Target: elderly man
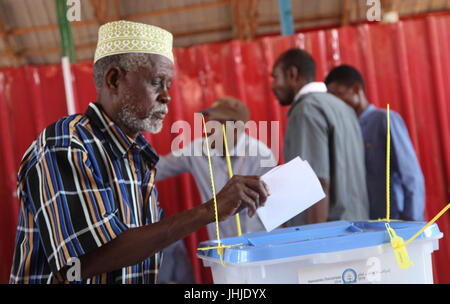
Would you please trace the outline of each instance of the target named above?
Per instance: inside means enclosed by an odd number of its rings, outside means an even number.
[[[316,75],[315,63],[312,57],[305,51],[298,49],[291,49],[280,55],[274,65],[272,74],[273,78],[272,90],[282,106],[290,106],[284,142],[284,160],[288,161],[298,156],[308,161],[318,177],[323,187],[326,197],[286,224],[291,225],[307,224],[335,220],[363,220],[369,218],[369,207],[366,186],[362,137],[356,116],[353,109],[333,95],[327,93],[327,88],[323,82],[314,82]]]
[[[85,113],[63,118],[45,129],[27,151],[21,163],[18,180],[18,193],[20,201],[20,212],[14,259],[10,279],[10,283],[61,283],[76,280],[86,283],[155,283],[162,249],[215,220],[213,200],[197,207],[164,219],[162,210],[158,206],[156,191],[153,185],[158,156],[140,132],[145,131],[156,133],[161,129],[170,99],[168,92],[172,79],[173,68],[172,35],[161,28],[138,23],[119,21],[103,25],[99,31],[99,39],[94,61],[94,73],[98,96],[96,103],[91,103]],[[249,215],[253,216],[257,207],[265,201],[268,195],[266,185],[257,177],[234,176],[217,195],[218,220],[225,220],[231,216],[243,205],[248,207]]]
[[[221,124],[231,123],[235,126],[233,134],[228,134],[227,139],[232,170],[234,174],[245,175],[262,175],[277,164],[271,150],[262,142],[246,134],[243,129],[244,125],[250,119],[250,112],[246,105],[235,98],[229,97],[216,99],[209,109],[203,111],[207,120]],[[200,138],[193,141],[181,151],[175,151],[165,156],[161,157],[157,165],[158,173],[155,180],[160,180],[187,172],[192,174],[199,189],[202,200],[206,202],[213,197],[209,175],[209,162],[206,154],[196,155],[194,151],[202,151],[205,144],[204,138]],[[225,151],[225,145],[222,145],[222,151],[218,151],[212,158],[212,169],[214,173],[215,188],[219,190],[224,186],[229,179],[229,175]],[[258,217],[249,218],[244,210],[239,213],[242,233],[246,233],[265,230]],[[238,236],[236,221],[234,217],[219,223],[219,231],[222,238]],[[212,222],[207,228],[210,239],[216,239],[216,227]],[[222,129],[213,130],[222,134]],[[215,140],[210,144],[215,148]],[[222,135],[218,138],[223,139]]]
[[[386,197],[386,154],[387,120],[386,110],[377,108],[369,102],[365,94],[364,82],[361,75],[354,67],[347,65],[341,65],[331,70],[325,80],[329,92],[337,96],[353,108],[359,119],[365,146],[365,158],[367,183],[370,206],[370,219],[386,218],[386,207],[385,203]],[[424,177],[405,124],[400,115],[394,111],[390,111],[391,157],[391,199],[390,218],[395,219],[419,221],[424,221],[425,195],[425,188]]]

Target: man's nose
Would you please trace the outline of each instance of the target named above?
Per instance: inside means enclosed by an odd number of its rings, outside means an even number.
[[[276,87],[275,81],[272,80],[271,83],[271,89],[273,93],[275,91],[275,87]]]
[[[167,104],[171,101],[171,97],[168,91],[168,89],[169,88],[165,87],[161,89],[161,92],[158,99],[159,99],[159,102],[166,104]]]

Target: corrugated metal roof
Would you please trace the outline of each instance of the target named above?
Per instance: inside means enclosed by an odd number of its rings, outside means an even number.
[[[95,0],[80,0],[81,12],[81,22],[72,22],[73,39],[75,43],[77,60],[91,60],[93,57],[99,24],[107,20],[120,18],[158,25],[174,33],[174,45],[180,47],[215,41],[234,39],[239,38],[233,13],[233,4],[236,0],[170,0],[160,1],[138,0],[101,0],[102,11],[94,8]],[[6,34],[0,32],[0,65],[14,65],[14,59],[8,53],[7,40],[9,40],[13,53],[20,57],[20,64],[46,64],[60,62],[60,43],[55,2],[54,0],[0,0],[0,18],[6,29]],[[291,0],[296,29],[301,28],[340,23],[345,0]],[[271,33],[279,33],[280,29],[279,21],[278,0],[239,0],[241,7],[241,21],[245,21],[245,2],[256,1],[257,23],[255,34],[260,35]],[[450,0],[382,0],[380,1],[394,3],[400,15],[405,15],[450,9]],[[364,20],[367,9],[366,0],[349,0],[349,21]],[[105,20],[98,20],[96,15],[103,15]],[[119,6],[120,16],[116,13]]]

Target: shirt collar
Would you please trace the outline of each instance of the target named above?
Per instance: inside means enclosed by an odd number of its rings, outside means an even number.
[[[376,110],[376,107],[374,105],[370,104],[361,114],[359,117],[359,120],[366,119],[364,118],[372,112]]]
[[[310,82],[302,87],[299,91],[294,98],[294,102],[295,101],[301,96],[309,93],[318,92],[327,92],[327,88],[325,84],[322,82]]]
[[[310,82],[301,88],[297,94],[296,94],[292,103],[287,113],[288,117],[289,116],[292,110],[299,102],[302,96],[303,96],[310,93],[325,93],[327,92],[327,88],[324,82]]]
[[[112,149],[113,153],[116,157],[122,157],[126,156],[129,150],[133,149],[138,152],[142,152],[142,155],[147,158],[151,162],[156,164],[160,157],[157,154],[152,148],[150,144],[140,132],[135,140],[134,140],[128,136],[108,117],[99,104],[94,103],[90,103],[85,114],[90,120],[94,126],[96,126]]]

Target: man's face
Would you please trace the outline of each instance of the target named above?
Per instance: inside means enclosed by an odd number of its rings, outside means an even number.
[[[354,108],[356,108],[359,104],[358,94],[356,93],[355,92],[353,88],[336,82],[332,82],[328,84],[327,83],[327,88],[328,92],[336,96],[342,100],[350,106]]]
[[[275,64],[272,73],[273,82],[272,83],[272,90],[275,96],[279,100],[280,105],[285,106],[291,104],[295,96],[295,92],[292,86],[289,85],[288,78],[286,74],[282,69],[281,64]]]
[[[145,131],[153,133],[158,133],[162,129],[163,121],[168,111],[167,105],[170,101],[170,97],[168,92],[173,78],[173,65],[171,61],[164,56],[148,54],[150,57],[149,64],[141,67],[135,72],[128,72],[124,78],[119,93],[119,101],[120,105],[119,112],[117,116],[121,124],[129,130],[136,133]]]

